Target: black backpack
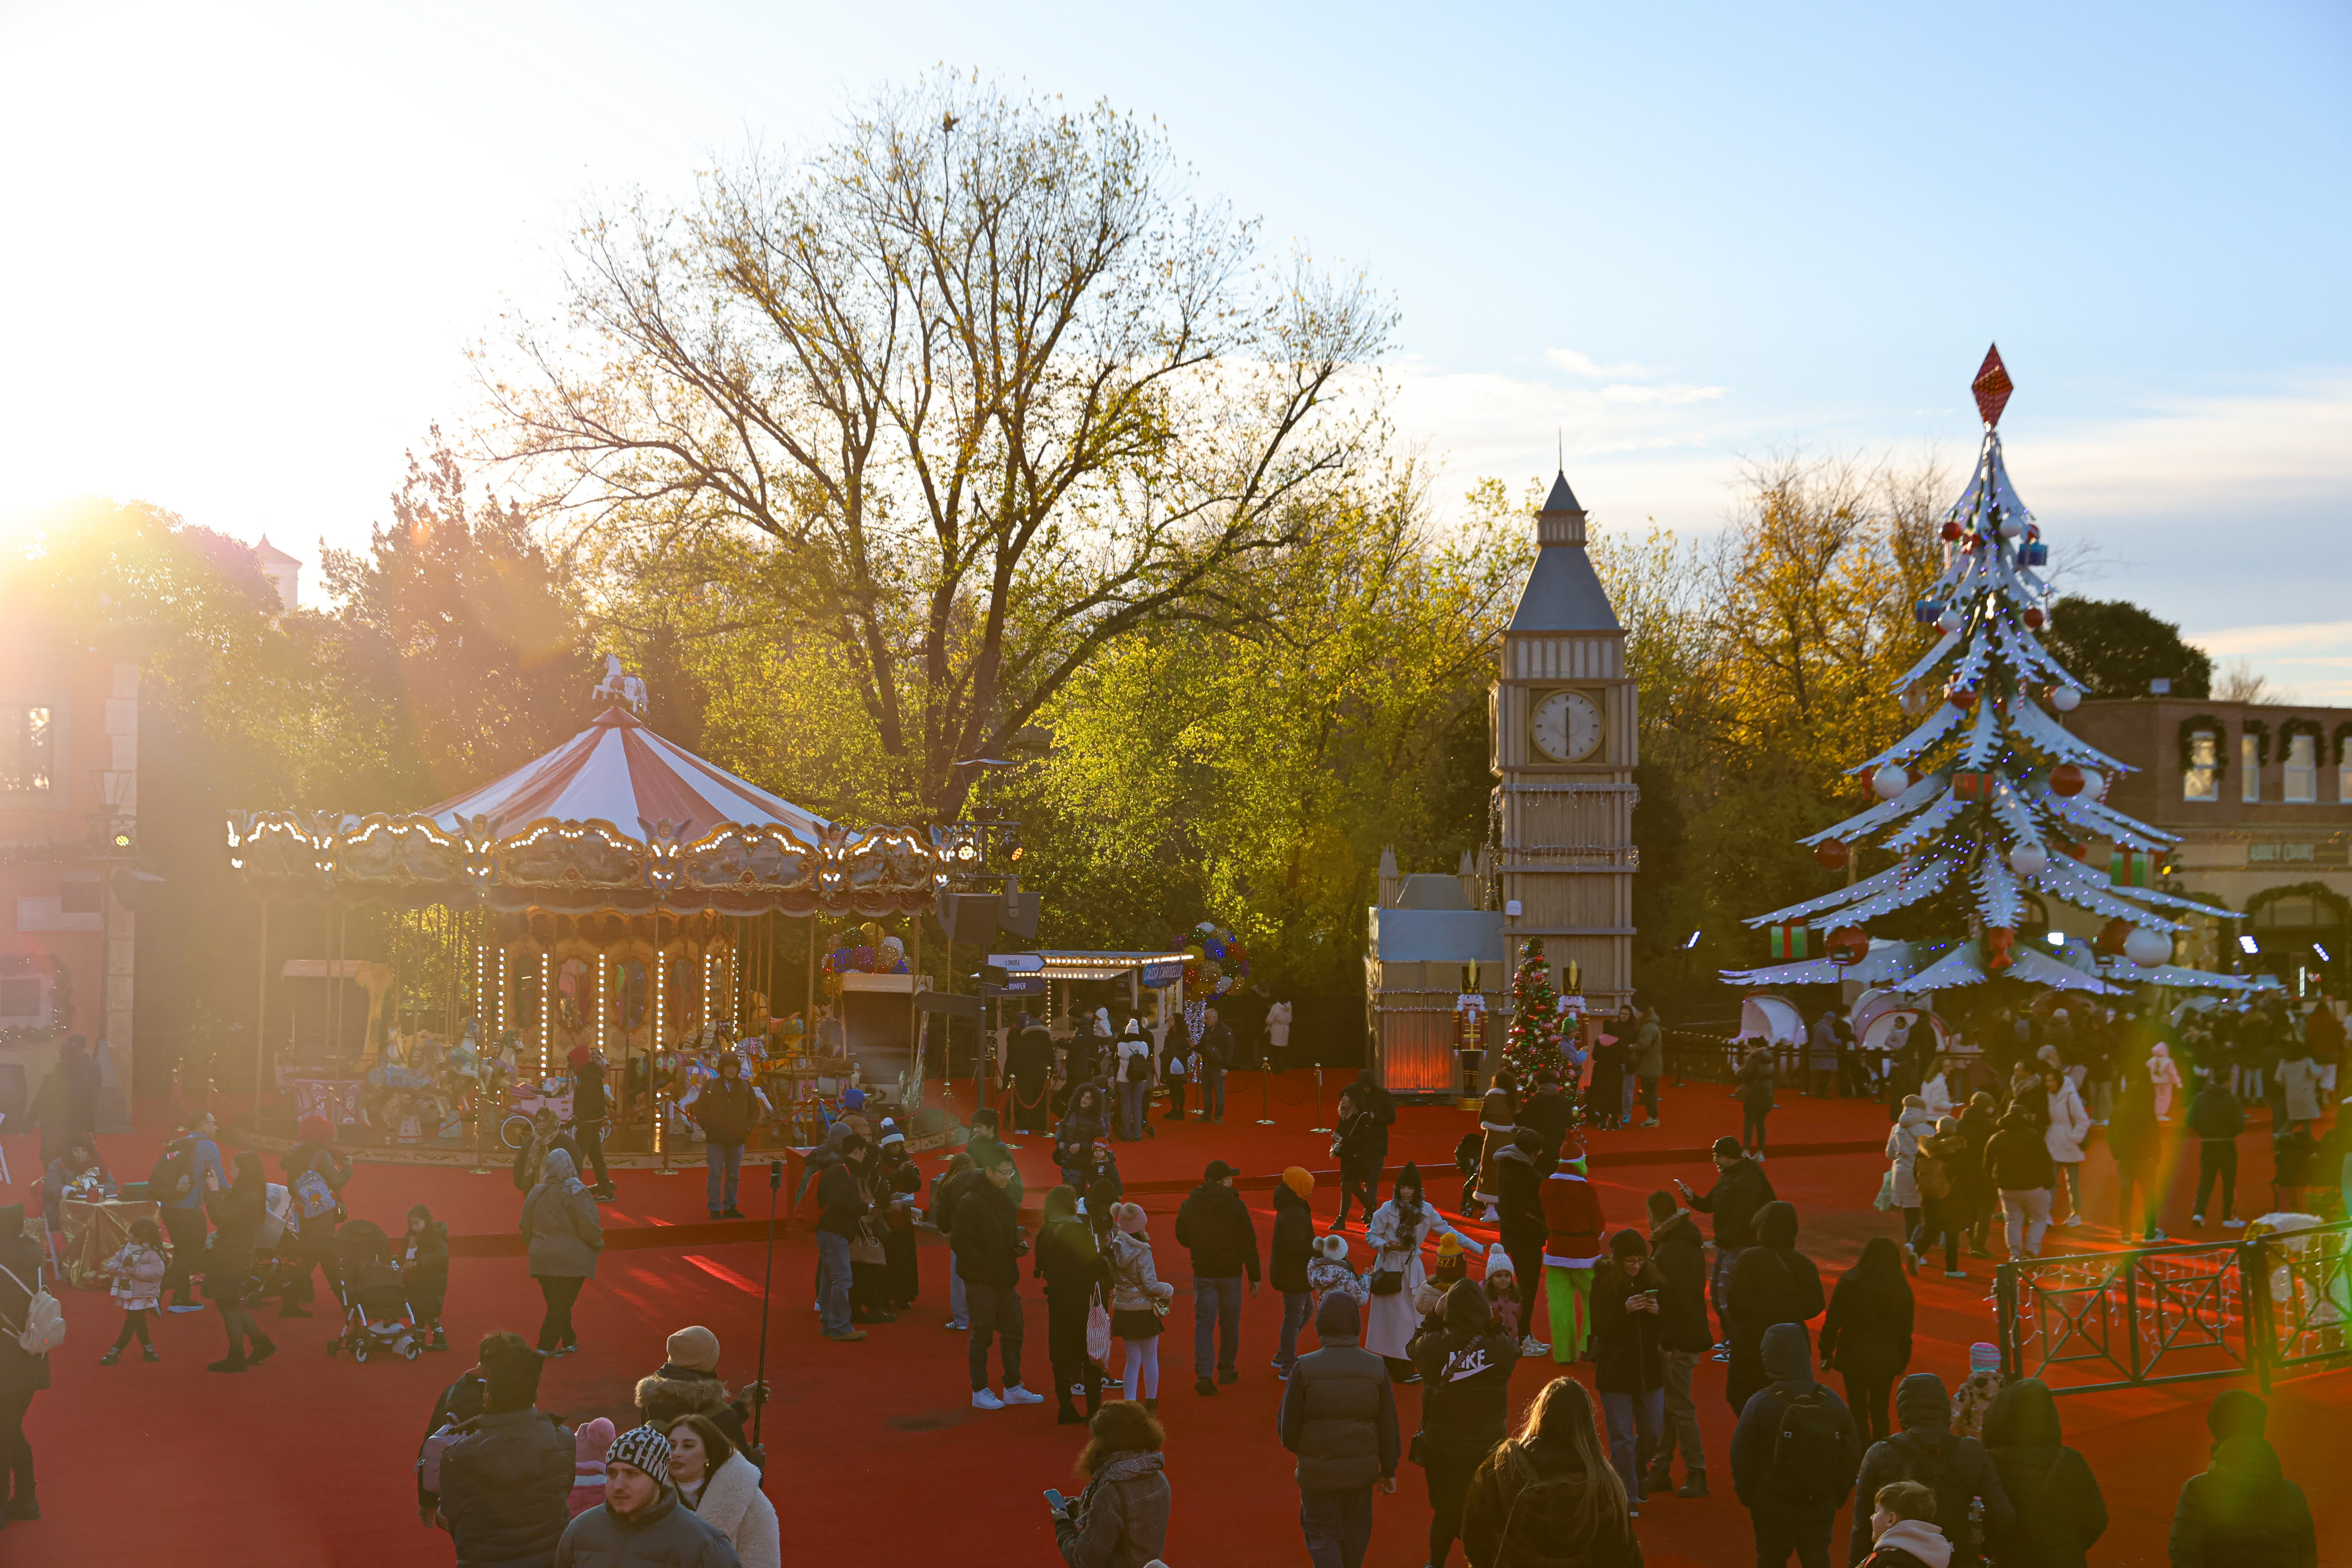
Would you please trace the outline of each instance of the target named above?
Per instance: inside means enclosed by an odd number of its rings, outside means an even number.
[[[185,1197],[194,1185],[194,1170],[193,1142],[183,1138],[168,1145],[151,1171],[147,1184],[149,1196],[159,1203],[168,1205]]]
[[[1851,1469],[1848,1442],[1850,1417],[1829,1403],[1826,1390],[1817,1384],[1784,1402],[1770,1458],[1770,1475],[1776,1493],[1794,1501],[1827,1501],[1837,1494],[1842,1478]]]
[[[1908,1434],[1898,1433],[1885,1440],[1902,1458],[1906,1468],[1901,1479],[1927,1485],[1935,1495],[1937,1527],[1953,1545],[1955,1563],[1970,1561],[1979,1543],[1969,1514],[1979,1494],[1958,1472],[1948,1448],[1915,1444]]]

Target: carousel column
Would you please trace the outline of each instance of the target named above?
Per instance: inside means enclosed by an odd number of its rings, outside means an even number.
[[[257,973],[256,1066],[253,1115],[256,1127],[259,1124],[266,1074],[266,1059],[269,900],[264,896],[261,904]]]

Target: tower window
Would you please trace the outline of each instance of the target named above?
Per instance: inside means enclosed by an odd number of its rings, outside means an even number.
[[[2216,765],[2218,754],[2218,738],[2212,731],[2199,730],[2191,734],[2189,747],[2189,764],[2183,773],[2183,799],[2189,801],[2218,801],[2219,781]]]
[[[2242,802],[2246,803],[2259,803],[2262,799],[2261,760],[2260,741],[2252,734],[2241,734],[2241,760]]]
[[[2317,737],[2305,733],[2297,733],[2287,738],[2284,772],[2283,799],[2289,803],[2315,803],[2317,798],[2318,766],[2317,760]]]

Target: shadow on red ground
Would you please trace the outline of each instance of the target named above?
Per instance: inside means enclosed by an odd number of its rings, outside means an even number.
[[[163,1364],[95,1365],[119,1319],[101,1294],[71,1292],[65,1300],[73,1332],[30,1416],[46,1517],[0,1534],[0,1561],[23,1567],[221,1563],[448,1564],[447,1540],[416,1522],[412,1459],[436,1392],[471,1360],[463,1351],[406,1363],[326,1358],[331,1320],[263,1321],[286,1348],[268,1365],[236,1377],[204,1372],[221,1349],[214,1313],[171,1317],[161,1327]],[[814,1253],[797,1230],[777,1241],[767,1366],[776,1392],[766,1429],[788,1563],[941,1559],[1008,1566],[1056,1561],[1039,1491],[1069,1483],[1082,1433],[1053,1426],[1052,1406],[982,1414],[968,1405],[967,1339],[943,1331],[945,1247],[928,1237],[921,1254],[925,1296],[908,1315],[856,1345],[824,1342],[809,1306]],[[1190,1310],[1181,1294],[1163,1348],[1162,1405],[1176,1508],[1167,1558],[1173,1565],[1301,1563],[1290,1463],[1273,1434],[1281,1385],[1267,1368],[1278,1325],[1278,1299],[1269,1290],[1246,1305],[1241,1382],[1209,1398],[1192,1394]],[[755,1241],[612,1253],[578,1307],[583,1352],[550,1364],[541,1404],[568,1416],[625,1415],[635,1379],[658,1363],[667,1331],[698,1321],[721,1336],[730,1380],[749,1378],[759,1342],[763,1248]],[[2204,1460],[2203,1408],[2221,1382],[2066,1397],[2061,1412],[2102,1479],[2116,1523],[2092,1557],[2099,1564],[2160,1563],[2175,1494]],[[1754,1555],[1723,1464],[1731,1427],[1718,1364],[1700,1369],[1699,1401],[1716,1496],[1654,1503],[1638,1525],[1652,1563],[1748,1564]],[[1326,1165],[1310,1106],[1285,1106],[1279,1084],[1268,1089],[1280,1126],[1261,1130],[1235,1099],[1221,1128],[1188,1121],[1120,1152],[1130,1177],[1179,1177],[1222,1152],[1255,1174],[1292,1163]],[[1872,1209],[1881,1160],[1861,1153],[1772,1160],[1775,1186],[1805,1215],[1804,1245],[1833,1272],[1896,1221]],[[2279,1385],[2271,1426],[2290,1474],[2310,1490],[2326,1556],[2347,1508],[2326,1478],[2337,1459],[2352,1382],[2334,1373]],[[387,1223],[428,1192],[464,1226],[510,1233],[517,1200],[505,1174],[369,1165],[353,1184],[352,1212]],[[1970,1342],[1990,1337],[1990,1264],[1978,1260],[1965,1283],[1922,1277],[1914,1369],[1958,1378]],[[461,1348],[494,1327],[535,1331],[540,1304],[520,1258],[459,1258],[453,1270],[448,1326]],[[1718,1089],[1670,1092],[1662,1129],[1596,1137],[1610,1154],[1697,1148],[1738,1121]],[[1372,1568],[1412,1568],[1424,1561],[1428,1510],[1418,1471],[1407,1465],[1398,1496],[1379,1499]],[[1773,1119],[1785,1142],[1869,1142],[1884,1137],[1885,1111],[1871,1105],[1795,1100]],[[613,1225],[703,1217],[700,1173],[624,1173]],[[1440,1202],[1451,1209],[1450,1149],[1472,1119],[1453,1109],[1409,1108],[1399,1121],[1395,1154],[1422,1158]],[[1612,1226],[1636,1220],[1643,1196],[1675,1174],[1702,1185],[1703,1161],[1602,1166],[1595,1174]],[[1146,1194],[1166,1275],[1185,1278],[1168,1220],[1181,1195]],[[1030,1287],[1024,1369],[1045,1385],[1044,1302]],[[106,1142],[118,1170],[142,1170],[153,1153],[128,1138]],[[1516,1409],[1556,1370],[1524,1362],[1512,1384]],[[2267,1163],[2248,1135],[2248,1177],[2266,1197]],[[9,1141],[20,1190],[29,1176],[30,1141]],[[2185,1191],[2175,1179],[2168,1219],[2186,1227]],[[2093,1213],[2113,1204],[2094,1156]],[[1334,1183],[1316,1192],[1318,1221],[1336,1211]],[[1406,1430],[1414,1426],[1418,1390],[1399,1393]],[[1024,1165],[1038,1164],[1043,1138],[1024,1141]],[[1249,1193],[1264,1232],[1266,1194]]]

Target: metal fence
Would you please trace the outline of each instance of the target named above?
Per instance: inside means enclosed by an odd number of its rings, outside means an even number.
[[[1996,1281],[1998,1331],[2006,1372],[2040,1378],[2057,1393],[2078,1393],[2252,1373],[2265,1391],[2273,1376],[2352,1357],[2352,1224],[2336,1223],[2225,1242],[2171,1245],[2101,1254],[2076,1254],[2002,1264]]]

